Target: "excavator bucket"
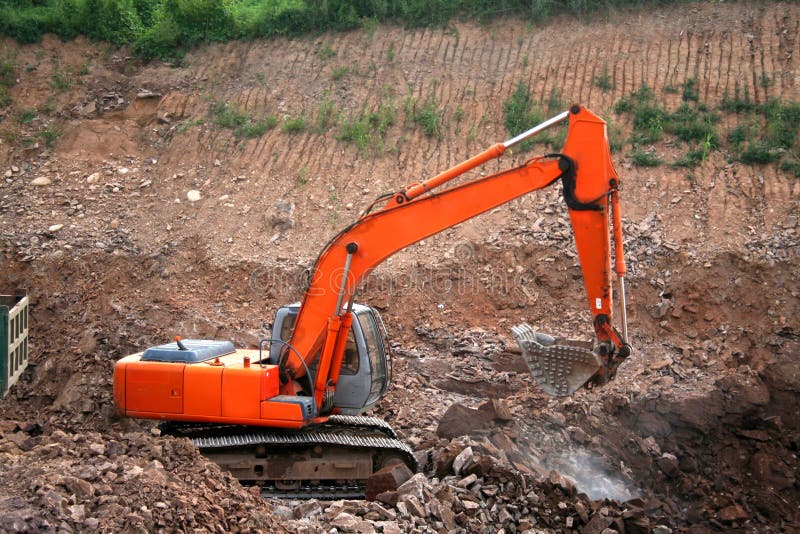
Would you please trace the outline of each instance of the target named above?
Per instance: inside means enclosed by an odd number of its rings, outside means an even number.
[[[601,358],[593,351],[592,343],[553,337],[546,334],[535,332],[527,323],[512,328],[512,332],[521,349],[522,355],[534,378],[544,392],[554,396],[567,396],[579,389],[602,368]]]

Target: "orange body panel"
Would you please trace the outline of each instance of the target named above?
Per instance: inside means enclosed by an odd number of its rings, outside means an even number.
[[[261,381],[260,395],[259,399],[261,401],[270,399],[279,395],[279,388],[280,384],[279,375],[279,370],[278,366],[272,365],[267,365],[265,369],[261,369],[260,381]]]
[[[224,422],[235,424],[299,428],[310,422],[303,420],[301,411],[296,407],[287,407],[282,403],[274,409],[262,410],[261,403],[279,395],[278,367],[274,365],[243,365],[243,356],[252,356],[251,351],[240,351],[222,358],[218,365],[210,361],[193,364],[141,361],[141,353],[129,356],[119,361],[115,367],[114,378],[114,396],[117,412],[122,416],[204,422]],[[262,411],[268,415],[265,421]],[[276,421],[268,420],[274,416]]]
[[[185,397],[184,404],[184,413],[188,415],[197,415],[220,416],[222,412],[221,408],[222,388],[222,375],[224,367],[204,364],[185,365],[184,382]]]
[[[296,404],[272,401],[263,401],[260,406],[260,410],[261,418],[268,420],[291,421],[303,422],[302,413],[300,406]]]
[[[120,362],[119,362],[114,366],[113,381],[113,393],[116,415],[123,417],[127,414],[125,413],[126,405],[126,364]]]
[[[141,412],[155,412],[173,414],[183,414],[183,373],[185,365],[181,364],[154,362],[142,362],[138,361],[125,364],[125,398],[126,412],[134,411]]]
[[[261,379],[264,372],[257,367],[243,368],[233,368],[226,368],[222,374],[222,395],[221,400],[223,417],[260,418],[259,404],[261,400]]]

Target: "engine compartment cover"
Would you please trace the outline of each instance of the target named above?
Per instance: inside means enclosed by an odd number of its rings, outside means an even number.
[[[141,357],[141,361],[151,361],[181,363],[195,363],[205,361],[209,359],[223,356],[235,352],[235,348],[232,342],[226,341],[184,339],[180,342],[187,348],[181,349],[177,343],[169,343],[146,349]]]

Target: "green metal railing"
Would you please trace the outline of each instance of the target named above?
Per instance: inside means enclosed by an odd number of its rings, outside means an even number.
[[[17,381],[28,364],[29,300],[25,290],[17,290],[14,295],[0,295],[0,395],[5,395],[10,387]]]

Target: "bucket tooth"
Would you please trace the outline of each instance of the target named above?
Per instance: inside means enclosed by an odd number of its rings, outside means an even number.
[[[554,337],[536,332],[526,323],[512,328],[512,333],[518,343],[525,361],[532,375],[543,391],[554,396],[567,396],[579,389],[602,368],[602,361],[593,350],[591,343]]]

